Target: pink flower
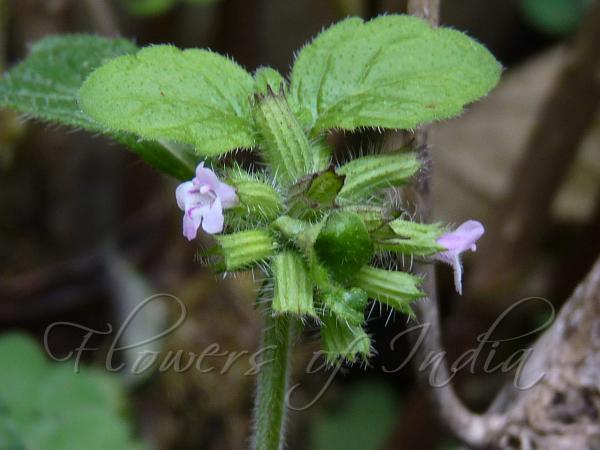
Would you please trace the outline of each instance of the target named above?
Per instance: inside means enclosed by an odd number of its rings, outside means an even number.
[[[468,250],[476,251],[476,243],[484,233],[484,227],[479,221],[470,220],[465,222],[453,231],[446,233],[437,239],[437,243],[448,250],[435,255],[434,259],[448,264],[452,266],[454,270],[454,280],[456,291],[462,295],[462,264],[460,258],[460,254]]]
[[[196,170],[196,175],[192,181],[184,182],[177,187],[176,193],[177,203],[180,209],[184,211],[183,224],[183,235],[190,241],[196,238],[200,225],[204,231],[210,234],[220,233],[223,229],[224,222],[223,209],[235,206],[239,202],[234,188],[220,181],[212,170],[204,168],[204,162],[200,162]]]

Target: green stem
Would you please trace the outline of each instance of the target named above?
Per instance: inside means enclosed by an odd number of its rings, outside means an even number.
[[[269,311],[266,316],[263,340],[263,356],[260,373],[258,378],[254,424],[255,428],[253,442],[253,450],[281,450],[284,445],[284,431],[287,408],[286,403],[286,394],[288,383],[291,348],[294,325],[293,319],[286,315],[273,316]]]

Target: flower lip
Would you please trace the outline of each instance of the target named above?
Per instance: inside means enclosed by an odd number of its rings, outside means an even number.
[[[238,204],[238,198],[234,188],[220,181],[212,170],[204,167],[204,162],[200,162],[196,170],[196,175],[193,180],[182,183],[176,188],[176,197],[179,208],[184,211],[183,226],[183,235],[189,240],[193,240],[197,235],[198,230],[201,226],[206,233],[215,234],[222,232],[224,225],[223,209],[230,208]]]
[[[462,263],[460,257],[462,253],[468,250],[476,251],[476,242],[481,238],[485,231],[484,227],[480,222],[473,220],[468,220],[454,230],[446,233],[437,239],[437,243],[447,249],[435,255],[434,259],[443,262],[452,266],[454,270],[454,280],[456,291],[462,295]]]

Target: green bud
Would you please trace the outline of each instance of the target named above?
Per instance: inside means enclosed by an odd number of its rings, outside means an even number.
[[[334,212],[328,217],[315,242],[315,250],[318,258],[330,272],[335,280],[343,284],[349,282],[362,267],[369,262],[373,254],[373,245],[366,226],[358,214],[350,212]]]

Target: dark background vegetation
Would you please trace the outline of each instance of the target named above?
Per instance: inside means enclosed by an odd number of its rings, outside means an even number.
[[[167,292],[182,298],[189,310],[188,320],[162,343],[163,349],[182,349],[198,353],[215,341],[226,351],[257,350],[261,318],[253,308],[253,284],[247,276],[220,282],[195,260],[196,244],[190,244],[180,235],[180,214],[174,202],[175,180],[161,176],[107,139],[37,123],[23,122],[10,112],[0,111],[0,331],[22,330],[40,339],[49,323],[67,320],[102,330],[107,322],[118,324],[144,293]],[[557,17],[544,17],[530,0],[455,0],[442,3],[441,24],[463,30],[486,45],[506,67],[505,79],[495,93],[470,109],[465,116],[433,129],[434,189],[434,217],[456,223],[472,218],[482,220],[488,229],[480,253],[467,258],[466,294],[459,299],[452,289],[450,269],[438,269],[446,346],[450,361],[477,345],[476,336],[487,329],[507,306],[527,296],[545,297],[559,307],[587,271],[600,248],[600,132],[597,118],[572,137],[571,144],[552,155],[532,159],[529,138],[569,51],[560,48],[571,42],[579,24],[580,1],[548,2],[568,5]],[[295,51],[327,25],[348,15],[372,16],[405,12],[406,3],[398,0],[223,0],[204,5],[177,4],[159,15],[141,16],[129,12],[120,1],[68,0],[2,0],[0,30],[0,66],[7,68],[26,56],[28,45],[49,34],[81,32],[126,36],[141,45],[169,42],[180,47],[207,47],[229,55],[251,71],[266,64],[287,74]],[[407,319],[375,310],[369,323],[378,350],[369,367],[343,367],[322,399],[305,411],[292,414],[288,448],[321,450],[430,449],[456,448],[441,426],[409,366],[395,374],[384,373],[381,366],[396,367],[405,359],[411,346],[405,338],[391,351],[389,341],[406,327]],[[160,449],[243,449],[247,445],[254,378],[242,375],[248,364],[242,359],[223,375],[217,372],[226,359],[213,358],[216,371],[205,375],[195,371],[159,374],[128,383],[132,404],[130,414],[140,435]],[[481,371],[488,347],[473,374],[466,368],[455,379],[460,394],[474,409],[484,409],[508,375]],[[303,383],[296,400],[305,403],[318,394],[331,372],[304,373],[314,351],[319,350],[317,331],[308,331],[296,348],[295,379]],[[544,217],[525,230],[524,245],[509,246],[491,231],[500,229],[519,193],[532,191],[549,194],[532,198],[519,211],[527,217]],[[499,335],[516,336],[536,328],[548,311],[535,302],[513,312],[498,330]],[[368,135],[335,135],[330,138],[338,154],[377,144],[378,136]],[[51,346],[59,354],[81,344],[82,331],[64,327],[52,333]],[[100,350],[86,354],[86,363],[103,365],[110,338],[92,340]],[[535,336],[502,345],[495,362],[528,345]],[[135,321],[142,335],[160,329],[151,318]],[[582,89],[576,101],[595,104],[597,93]],[[561,122],[566,132],[576,126],[567,115]],[[163,320],[176,313],[167,309],[156,312]],[[553,176],[533,187],[539,173]]]

